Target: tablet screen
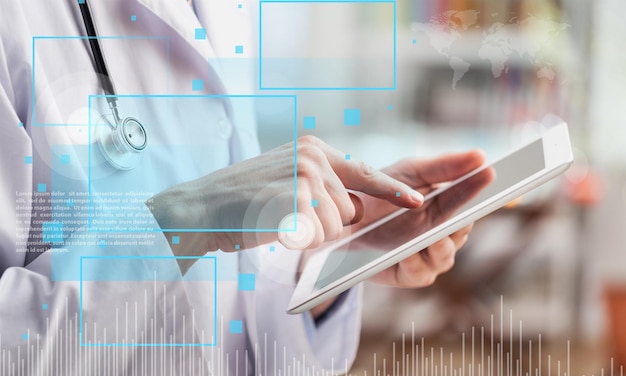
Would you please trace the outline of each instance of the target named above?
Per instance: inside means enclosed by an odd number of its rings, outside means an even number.
[[[439,194],[426,201],[423,206],[417,209],[409,210],[374,229],[333,250],[328,256],[315,283],[315,289],[321,289],[331,284],[338,279],[362,267],[417,237],[454,216],[464,213],[476,205],[513,186],[545,168],[543,141],[539,139],[491,165],[491,169],[486,168],[451,186]]]

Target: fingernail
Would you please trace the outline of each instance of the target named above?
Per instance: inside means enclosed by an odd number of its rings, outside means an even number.
[[[417,202],[422,203],[424,202],[424,196],[419,192],[412,189],[408,188],[406,192],[407,193],[401,193],[400,191],[396,192],[396,197],[400,198],[401,197],[405,197],[405,196]]]
[[[411,197],[412,195],[413,199],[421,203],[425,202],[424,201],[424,196],[420,193],[414,190],[411,193]]]

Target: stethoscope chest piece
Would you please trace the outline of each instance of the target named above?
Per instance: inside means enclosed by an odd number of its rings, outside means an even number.
[[[111,116],[103,116],[101,120],[108,124],[99,124],[95,127],[96,131],[97,142],[104,157],[114,168],[121,170],[129,170],[137,166],[141,155],[147,144],[147,135],[144,126],[136,118],[130,117],[120,118],[114,86],[109,74],[99,41],[87,0],[79,1],[79,5],[94,60],[94,66],[102,85],[105,94],[107,94],[106,100],[111,111]]]
[[[97,132],[97,142],[102,153],[105,159],[114,167],[121,170],[130,170],[137,166],[141,157],[141,153],[145,150],[147,143],[147,134],[143,124],[133,117],[125,117],[115,124],[110,122],[107,116],[102,119],[109,124],[104,124],[96,126]]]

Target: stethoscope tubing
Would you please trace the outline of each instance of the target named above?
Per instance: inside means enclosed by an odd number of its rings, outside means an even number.
[[[100,81],[113,117],[112,128],[109,134],[98,139],[102,153],[107,161],[114,167],[121,170],[132,169],[136,164],[140,153],[145,149],[147,142],[147,134],[145,128],[141,122],[135,118],[129,117],[121,118],[119,112],[114,84],[110,76],[90,9],[87,0],[80,0],[79,7],[81,12],[94,62],[94,67]],[[139,143],[131,139],[134,134]]]
[[[94,65],[96,73],[97,73],[105,94],[107,95],[107,100],[111,108],[117,108],[116,104],[117,100],[114,85],[110,77],[105,59],[102,50],[91,12],[87,0],[83,0],[79,5],[86,30],[90,47],[94,60]],[[117,116],[116,121],[119,120],[119,116]]]

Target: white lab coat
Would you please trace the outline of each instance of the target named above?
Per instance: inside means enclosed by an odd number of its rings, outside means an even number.
[[[66,226],[64,243],[47,250],[26,266],[24,238],[36,241],[42,230],[38,219],[51,212],[49,208],[26,210],[19,198],[33,198],[38,190],[61,192],[87,192],[87,163],[91,163],[92,188],[158,192],[174,184],[193,179],[259,153],[251,101],[174,97],[189,94],[252,94],[252,70],[238,72],[235,80],[221,80],[219,58],[249,57],[253,49],[247,32],[248,3],[194,0],[195,13],[183,0],[91,0],[90,5],[99,35],[115,37],[102,40],[104,55],[118,94],[139,96],[140,100],[119,100],[123,110],[142,119],[148,129],[149,143],[138,168],[121,173],[94,159],[87,160],[89,145],[96,147],[87,125],[108,112],[101,99],[88,97],[101,92],[86,40],[74,37],[86,35],[77,1],[22,1],[0,0],[0,156],[0,374],[50,375],[141,374],[283,374],[326,369],[344,370],[354,359],[358,342],[360,299],[356,290],[352,290],[318,328],[308,315],[287,316],[285,309],[293,287],[299,254],[291,251],[262,249],[228,254],[217,252],[195,265],[184,278],[177,274],[171,250],[171,236],[153,232],[147,245],[119,245],[102,233],[92,232],[80,226]],[[165,272],[157,280],[117,281],[113,279],[84,278],[80,273],[89,261],[80,256],[142,256],[96,268],[102,273],[128,268],[140,275],[156,268]],[[255,275],[253,291],[240,289],[239,274]],[[195,39],[195,29],[205,28],[207,39]],[[203,91],[192,90],[192,80],[203,80]],[[139,344],[183,344],[191,346],[135,346]],[[244,55],[236,55],[234,45],[244,45]],[[172,101],[157,97],[146,99],[145,95],[162,95]],[[147,210],[149,226],[157,226]],[[84,210],[74,205],[69,212]]]

